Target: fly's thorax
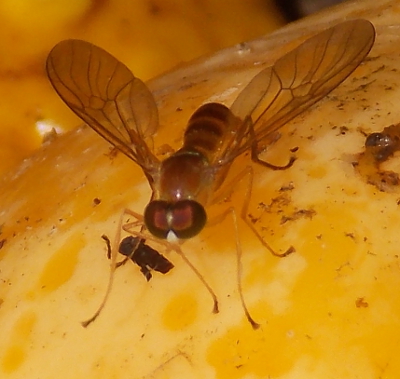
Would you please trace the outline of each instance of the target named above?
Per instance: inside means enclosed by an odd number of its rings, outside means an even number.
[[[189,151],[182,149],[176,152],[161,163],[156,191],[155,198],[173,202],[189,199],[193,199],[203,204],[207,203],[209,188],[213,180],[212,173],[209,168],[209,164],[206,158],[200,153],[194,150]]]

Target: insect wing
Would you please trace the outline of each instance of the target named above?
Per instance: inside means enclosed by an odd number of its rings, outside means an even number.
[[[230,141],[226,141],[225,148],[221,150],[219,161],[222,164],[231,160],[251,147],[251,145],[263,139],[312,105],[330,92],[349,76],[368,54],[374,42],[375,36],[375,31],[373,26],[369,21],[360,19],[344,22],[322,32],[312,37],[276,61],[274,65],[265,69],[255,76],[239,95],[232,105],[231,110],[242,122]]]
[[[69,107],[73,111],[93,129],[104,138],[138,164],[148,173],[158,160],[154,156],[145,142],[145,138],[152,136],[158,127],[158,110],[152,94],[143,82],[136,78],[126,66],[104,50],[90,43],[79,40],[66,40],[57,44],[49,54],[46,65],[48,76],[53,86],[61,98]]]

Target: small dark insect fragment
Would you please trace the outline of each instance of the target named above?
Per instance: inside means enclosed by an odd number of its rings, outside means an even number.
[[[152,277],[151,270],[154,270],[164,274],[168,273],[174,266],[170,261],[157,251],[145,243],[145,240],[141,239],[138,244],[138,237],[128,236],[122,240],[119,246],[119,252],[129,258],[140,267],[140,270],[148,282]]]
[[[359,154],[357,162],[354,165],[359,173],[366,179],[367,183],[374,185],[381,191],[386,192],[390,192],[396,189],[400,183],[400,176],[397,172],[382,170],[381,165],[392,157],[396,152],[400,151],[400,123],[385,127],[382,131],[369,134],[366,139],[365,144],[365,151]]]
[[[373,133],[369,135],[366,139],[365,146],[370,152],[373,156],[376,162],[382,162],[386,160],[393,155],[396,151],[400,150],[399,124],[395,124],[385,128],[382,132]]]
[[[152,278],[151,270],[154,270],[164,274],[168,273],[174,266],[171,262],[156,250],[146,244],[144,239],[139,239],[138,237],[128,236],[122,240],[119,246],[119,253],[130,259],[140,267],[141,271],[148,281]],[[107,255],[108,259],[111,259],[111,244],[109,239],[106,235],[102,235],[102,239],[106,242],[107,248]],[[126,258],[124,261],[117,263],[117,267],[126,263]]]

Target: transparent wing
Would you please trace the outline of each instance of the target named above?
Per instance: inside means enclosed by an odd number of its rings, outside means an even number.
[[[265,69],[255,76],[239,95],[232,105],[231,110],[240,120],[240,124],[235,126],[236,130],[229,141],[225,141],[218,159],[219,164],[224,164],[250,148],[252,144],[261,140],[281,127],[286,123],[326,95],[347,78],[364,59],[372,47],[375,37],[375,31],[373,26],[369,21],[360,19],[344,22],[322,32],[312,37],[276,61],[274,65]]]
[[[158,111],[153,96],[144,83],[135,77],[127,67],[104,50],[90,43],[79,40],[66,40],[57,44],[49,54],[46,65],[48,76],[54,88],[67,106],[100,135],[138,164],[148,173],[158,162],[146,143],[145,139],[153,135],[158,127]]]

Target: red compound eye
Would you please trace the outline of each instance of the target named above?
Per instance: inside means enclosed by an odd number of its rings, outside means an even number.
[[[173,203],[160,200],[156,200],[149,203],[144,212],[144,219],[147,229],[155,236],[161,239],[166,239],[171,231],[178,239],[188,239],[198,234],[203,228],[207,219],[206,213],[203,206],[197,202],[192,200],[184,200]]]

